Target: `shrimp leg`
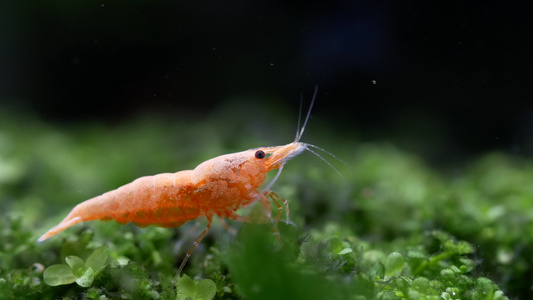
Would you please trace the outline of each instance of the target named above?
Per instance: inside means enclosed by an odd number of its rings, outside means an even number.
[[[278,224],[281,216],[282,206],[278,201],[281,200],[285,207],[286,211],[287,221],[286,221],[288,225],[290,223],[289,216],[289,209],[288,202],[275,193],[269,190],[260,193],[260,195],[262,204],[265,209],[265,215],[258,218],[256,215],[242,216],[236,214],[232,212],[227,212],[226,217],[233,220],[245,223],[250,223],[261,224],[272,223],[272,233],[276,238],[280,245],[283,245],[277,224]],[[272,220],[270,210],[270,203],[268,200],[269,197],[276,205],[278,210],[275,221]]]
[[[279,222],[281,214],[282,207],[281,206],[277,200],[283,201],[282,202],[285,207],[286,215],[286,224],[287,224],[291,223],[289,217],[290,213],[289,212],[289,206],[287,201],[286,200],[275,193],[271,191],[267,191],[266,196],[267,196],[275,203],[278,208],[278,212],[276,220],[276,226],[278,222]]]
[[[179,276],[187,262],[190,257],[195,249],[196,248],[207,233],[211,225],[212,220],[212,216],[206,216],[208,222],[206,227],[203,232],[202,232],[194,242],[188,251],[179,268],[175,276],[172,281],[172,287],[174,288],[176,282],[179,277]]]

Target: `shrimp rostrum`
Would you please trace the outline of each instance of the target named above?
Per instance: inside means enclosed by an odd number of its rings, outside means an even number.
[[[314,96],[302,128],[298,130],[294,142],[281,146],[256,148],[236,153],[219,156],[201,163],[193,170],[186,170],[175,173],[167,173],[142,177],[117,189],[85,201],[74,207],[64,220],[40,237],[38,241],[43,241],[80,222],[96,220],[114,220],[123,224],[131,222],[141,227],[152,225],[169,228],[178,227],[189,221],[202,217],[207,218],[207,226],[194,243],[187,253],[179,268],[174,281],[176,280],[194,249],[207,233],[211,225],[213,216],[249,223],[270,223],[276,238],[281,243],[277,226],[284,205],[287,219],[289,223],[289,209],[287,201],[275,194],[270,189],[279,176],[286,162],[306,150],[318,155],[308,147],[317,147],[300,141],[318,90],[315,89]],[[239,209],[247,206],[255,202],[261,202],[263,216],[243,216],[235,213]],[[275,168],[279,170],[273,180],[260,190],[261,186],[267,177],[267,173]],[[277,216],[272,219],[270,200],[278,207]]]

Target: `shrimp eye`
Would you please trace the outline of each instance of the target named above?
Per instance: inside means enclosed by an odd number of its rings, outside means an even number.
[[[260,150],[258,150],[257,152],[256,150],[255,156],[257,159],[261,159],[265,158],[266,155],[264,151]]]

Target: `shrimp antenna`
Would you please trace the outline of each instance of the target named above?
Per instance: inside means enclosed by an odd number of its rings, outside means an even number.
[[[322,148],[315,145],[306,143],[307,146],[315,148],[322,151],[347,166],[348,164],[337,156],[330,152]]]
[[[302,136],[308,121],[317,95],[318,91],[318,85],[315,85],[315,89],[314,92],[309,109],[303,124],[301,128],[297,134],[295,140],[295,142],[298,142],[301,138]],[[301,113],[301,108],[300,111]]]
[[[310,152],[318,157],[322,160],[329,166],[345,181],[346,181],[343,175],[329,162],[323,157],[316,152],[308,148],[304,149]],[[315,147],[319,149],[321,148],[317,147]],[[328,152],[324,150],[327,154]],[[333,156],[335,157],[334,154]],[[308,143],[307,145],[309,145]],[[321,150],[323,150],[322,148]],[[329,154],[331,154],[330,152]]]
[[[296,142],[299,141],[300,122],[301,120],[302,105],[303,101],[303,94],[300,94],[299,109],[298,120],[296,133],[295,140]]]

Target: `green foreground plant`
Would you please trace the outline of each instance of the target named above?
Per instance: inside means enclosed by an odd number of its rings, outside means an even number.
[[[196,122],[189,128],[183,128],[163,120],[149,119],[110,129],[103,126],[83,126],[67,130],[29,121],[21,128],[19,120],[8,122],[0,131],[0,207],[3,211],[0,223],[0,294],[9,299],[110,299],[115,298],[138,299],[271,299],[275,298],[314,299],[506,299],[506,294],[527,299],[531,289],[528,273],[533,267],[533,258],[524,254],[533,251],[533,163],[529,160],[496,153],[486,155],[470,163],[458,175],[450,176],[434,173],[418,159],[387,144],[350,144],[326,134],[329,139],[313,143],[323,145],[348,162],[348,168],[342,170],[344,181],[318,161],[311,165],[305,155],[290,162],[274,189],[291,204],[291,219],[298,227],[279,223],[284,246],[279,246],[266,225],[242,224],[236,237],[215,225],[192,257],[174,290],[171,281],[192,238],[184,238],[191,225],[175,230],[151,227],[143,229],[130,225],[96,221],[76,226],[44,243],[35,242],[45,229],[57,223],[76,203],[142,176],[195,167],[195,163],[226,152],[270,143],[260,140],[250,140],[251,133],[218,136],[215,124],[238,128],[247,128],[222,114],[213,116],[209,127]],[[185,140],[203,151],[179,152]],[[273,132],[281,132],[282,128],[271,128]]]
[[[87,287],[91,286],[95,278],[106,266],[109,255],[108,250],[106,246],[98,248],[84,261],[80,257],[72,255],[65,258],[66,264],[58,264],[47,267],[43,274],[43,279],[47,285],[54,286],[70,284],[75,282],[82,287]]]

